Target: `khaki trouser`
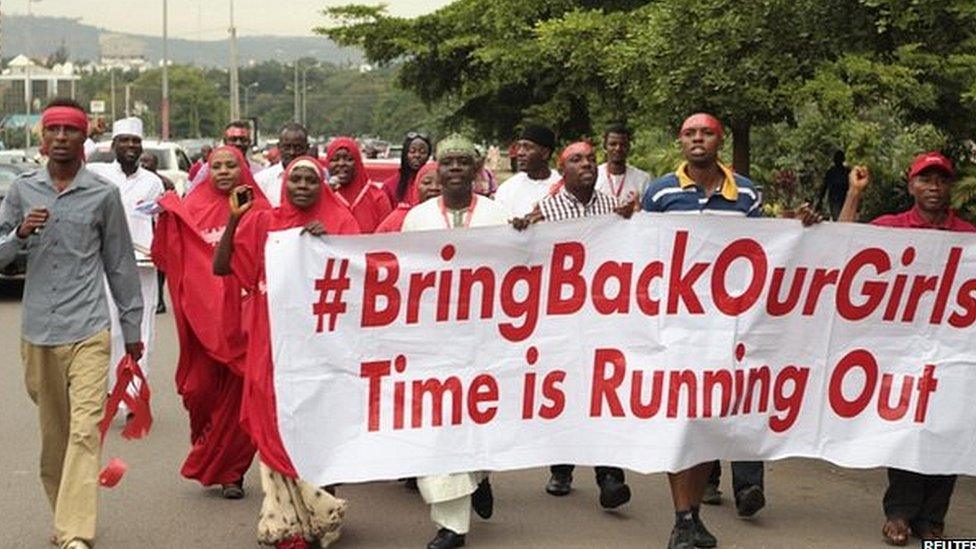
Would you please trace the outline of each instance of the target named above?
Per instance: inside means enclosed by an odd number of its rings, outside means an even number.
[[[60,543],[79,538],[90,543],[95,538],[97,506],[97,496],[101,446],[98,424],[103,414],[106,397],[105,390],[110,348],[109,331],[103,331],[81,342],[54,346],[38,346],[22,340],[21,350],[28,394],[38,407],[42,442],[40,465],[40,477],[54,513],[55,532]]]

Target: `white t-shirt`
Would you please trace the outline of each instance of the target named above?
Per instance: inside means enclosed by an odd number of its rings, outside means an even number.
[[[430,199],[410,209],[405,218],[402,227],[401,232],[449,229],[471,227],[503,225],[508,223],[509,215],[508,211],[495,201],[483,196],[474,195],[473,209],[469,214],[466,210],[462,215],[455,216],[453,212],[443,207],[443,198]],[[459,223],[455,223],[455,218],[459,218]]]
[[[279,207],[281,195],[282,179],[284,168],[280,162],[278,162],[264,169],[256,174],[254,178],[259,187],[273,207]]]
[[[130,177],[124,173],[118,161],[111,163],[87,163],[86,168],[97,175],[119,187],[122,203],[126,214],[128,226],[135,249],[135,256],[140,266],[151,266],[149,254],[152,244],[154,230],[153,226],[155,203],[165,191],[161,178],[140,166]]]
[[[598,178],[596,184],[596,189],[616,199],[619,205],[641,200],[644,192],[651,181],[651,176],[647,173],[628,164],[625,173],[618,175],[610,174],[605,163],[598,166]]]
[[[561,175],[556,170],[551,170],[550,176],[543,180],[536,180],[529,178],[528,174],[524,172],[517,173],[500,185],[495,195],[495,201],[507,208],[511,217],[521,217],[530,213],[539,201],[547,195],[551,187],[561,179]]]

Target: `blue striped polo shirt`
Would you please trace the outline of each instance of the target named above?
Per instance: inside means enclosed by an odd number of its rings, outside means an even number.
[[[761,217],[761,195],[751,180],[734,173],[726,166],[719,164],[726,176],[721,189],[708,198],[704,193],[686,173],[687,163],[682,163],[676,171],[660,178],[649,185],[643,197],[642,204],[643,210],[650,212],[727,215],[745,217]]]

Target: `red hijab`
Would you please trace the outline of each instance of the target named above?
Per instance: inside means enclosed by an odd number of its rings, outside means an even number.
[[[361,233],[373,233],[377,227],[393,209],[392,203],[380,184],[375,184],[370,182],[357,142],[349,137],[340,137],[332,141],[327,150],[326,163],[330,164],[337,151],[344,148],[352,156],[354,164],[354,172],[352,180],[347,184],[339,188],[335,194],[338,201],[346,206],[358,222]]]
[[[212,236],[207,232],[225,227],[230,213],[229,194],[218,189],[213,179],[213,159],[221,152],[231,152],[240,167],[239,185],[249,186],[254,191],[254,203],[253,210],[270,208],[270,204],[257,184],[242,153],[236,147],[222,146],[213,150],[208,160],[208,173],[203,182],[195,187],[183,200],[184,207],[197,228],[211,245],[216,246],[217,241],[211,242]]]
[[[293,160],[285,170],[280,208],[245,214],[236,233],[232,265],[235,276],[243,287],[253,292],[256,301],[245,320],[249,335],[247,348],[241,422],[260,451],[262,461],[274,470],[292,477],[296,476],[291,460],[283,446],[278,429],[277,413],[274,389],[274,371],[270,338],[270,327],[265,280],[265,245],[270,232],[302,227],[312,221],[320,221],[330,235],[359,234],[358,222],[346,207],[340,202],[324,180],[326,172],[313,157],[303,156]],[[311,168],[316,172],[323,186],[317,202],[305,210],[297,207],[289,199],[287,182],[293,170],[300,167]]]

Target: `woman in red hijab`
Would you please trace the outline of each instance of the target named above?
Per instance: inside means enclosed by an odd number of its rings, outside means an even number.
[[[440,196],[441,189],[437,174],[437,162],[429,162],[421,167],[416,176],[416,185],[417,203],[421,203],[430,198]],[[405,218],[410,209],[415,205],[407,201],[400,201],[397,206],[376,229],[375,233],[381,233],[400,232]]]
[[[357,222],[362,234],[372,234],[394,208],[381,184],[369,181],[368,175],[363,162],[361,153],[355,140],[345,137],[340,137],[332,141],[328,147],[326,160],[330,177],[330,185],[340,203],[347,207]]]
[[[181,474],[206,486],[221,484],[223,496],[229,499],[243,498],[243,477],[254,456],[255,447],[239,422],[246,340],[241,323],[242,307],[246,308],[250,299],[243,298],[238,281],[214,276],[212,272],[213,250],[224,231],[230,209],[228,199],[233,188],[243,185],[253,188],[252,208],[263,210],[269,209],[270,205],[257,186],[241,153],[233,147],[220,147],[210,155],[208,178],[182,200],[173,192],[167,192],[158,202],[163,209],[156,228],[152,249],[154,262],[167,276],[180,344],[180,353],[176,376],[177,389],[190,416],[192,448],[181,470]]]
[[[302,548],[317,541],[324,547],[338,538],[346,503],[299,479],[280,438],[277,423],[264,255],[265,245],[270,232],[301,227],[312,236],[358,234],[358,223],[324,181],[324,171],[315,158],[304,156],[293,160],[285,170],[280,209],[251,212],[252,204],[231,205],[227,227],[214,256],[213,269],[216,274],[237,280],[243,288],[255,297],[245,322],[249,335],[248,339],[244,396],[240,420],[257,445],[261,460],[262,486],[265,492],[258,529],[259,543],[291,548]]]

